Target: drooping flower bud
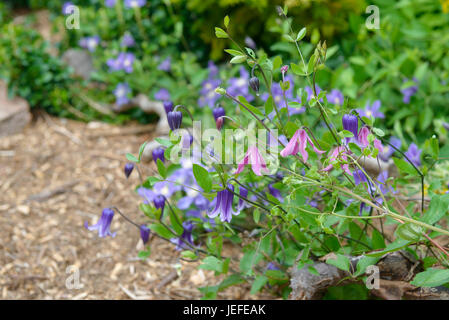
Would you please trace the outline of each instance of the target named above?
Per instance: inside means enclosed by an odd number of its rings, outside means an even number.
[[[157,164],[157,160],[159,159],[163,162],[165,161],[164,152],[165,152],[164,148],[160,147],[156,148],[152,151],[152,156],[155,163]]]
[[[167,114],[172,111],[173,111],[173,102],[169,101],[164,101],[163,105],[166,112],[166,114]]]
[[[154,198],[153,202],[156,209],[161,209],[161,212],[162,214],[165,206],[165,197],[162,195],[158,195]]]
[[[132,172],[134,168],[134,164],[130,162],[128,163],[126,163],[124,167],[124,171],[126,178],[128,178]]]
[[[285,65],[281,67],[281,72],[284,74],[288,71],[289,67],[288,65]]]
[[[218,107],[214,109],[213,110],[213,115],[215,119],[216,120],[221,117],[225,115],[225,111],[223,107]]]
[[[170,111],[169,113],[168,111],[167,117],[168,123],[171,130],[174,131],[180,128],[182,121],[182,112],[178,111]]]
[[[221,130],[223,126],[224,122],[224,118],[222,117],[221,117],[217,119],[216,122],[216,128],[219,130]]]
[[[346,114],[342,116],[343,129],[352,132],[355,138],[357,138],[358,134],[358,120],[357,116],[350,114]]]
[[[249,85],[253,91],[254,90],[257,94],[259,92],[260,84],[259,79],[256,77],[251,77],[249,81]]]
[[[216,126],[219,131],[222,127],[224,122],[224,120],[223,116],[225,116],[225,111],[223,107],[218,107],[213,110],[213,115],[216,122]]]
[[[140,235],[143,242],[145,245],[148,242],[150,234],[150,230],[146,225],[142,225],[140,228]]]

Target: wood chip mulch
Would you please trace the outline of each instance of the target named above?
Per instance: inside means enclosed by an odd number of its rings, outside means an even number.
[[[136,256],[143,247],[137,229],[116,215],[110,230],[118,232],[115,238],[99,238],[95,232],[90,232],[83,227],[84,222],[96,223],[104,207],[116,206],[135,221],[143,222],[143,216],[137,208],[142,199],[133,191],[139,180],[135,173],[127,180],[123,173],[123,167],[126,162],[125,154],[129,152],[136,154],[141,144],[152,137],[151,132],[138,135],[129,133],[139,126],[132,124],[125,127],[119,127],[97,122],[85,123],[50,117],[41,113],[21,134],[0,138],[0,299],[198,299],[202,296],[197,287],[218,284],[222,278],[216,278],[211,271],[197,270],[198,262],[191,263],[180,260],[174,246],[157,238],[152,241],[152,252],[149,259],[141,260]],[[248,283],[219,292],[218,299],[275,299],[268,293],[250,296]],[[238,258],[240,253],[236,249],[225,247],[226,253]],[[80,271],[77,283],[76,270]]]

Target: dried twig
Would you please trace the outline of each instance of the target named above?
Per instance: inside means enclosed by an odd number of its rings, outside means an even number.
[[[55,124],[47,114],[43,113],[41,113],[46,122],[50,127],[50,128],[56,132],[65,136],[75,143],[75,144],[82,145],[82,141],[71,133],[70,131],[63,127]]]
[[[63,184],[63,185],[53,189],[49,190],[44,190],[44,191],[34,195],[29,196],[25,201],[24,203],[30,202],[33,201],[42,202],[48,200],[48,199],[57,195],[62,194],[70,190],[81,181],[77,180]]]

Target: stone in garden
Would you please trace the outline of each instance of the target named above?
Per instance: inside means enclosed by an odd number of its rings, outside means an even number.
[[[31,115],[29,109],[29,105],[27,101],[19,97],[16,97],[12,99],[9,99],[7,91],[7,87],[6,83],[0,81],[0,137],[3,136],[10,135],[22,132],[25,126],[29,123],[31,119]]]
[[[79,76],[86,80],[90,78],[92,73],[94,72],[93,61],[91,56],[88,51],[79,49],[69,49],[63,54],[62,59],[67,65],[73,68],[75,75]]]

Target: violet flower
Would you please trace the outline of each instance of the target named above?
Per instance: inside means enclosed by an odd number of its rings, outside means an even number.
[[[286,146],[280,153],[282,157],[286,157],[290,155],[295,155],[300,152],[304,162],[307,162],[308,158],[308,153],[305,148],[309,142],[310,144],[317,155],[321,155],[325,152],[317,149],[305,130],[303,129],[298,129],[290,140]]]
[[[279,109],[286,108],[285,100],[286,98],[287,102],[293,101],[301,104],[302,103],[300,98],[294,98],[293,91],[294,86],[293,77],[289,75],[286,75],[284,81],[289,81],[290,85],[289,89],[285,91],[285,98],[284,100],[284,93],[281,87],[280,83],[274,82],[272,86],[271,90],[274,102]],[[305,107],[298,108],[290,107],[288,109],[289,115],[301,114],[301,113],[305,112]],[[266,101],[270,95],[267,93],[263,93],[260,98],[264,101]],[[267,115],[269,119],[272,119],[276,113],[274,110],[270,115]]]
[[[256,50],[256,44],[252,38],[248,36],[246,36],[244,40],[245,45],[250,48]]]
[[[116,0],[105,0],[105,6],[111,8],[115,6],[116,4]]]
[[[306,86],[304,89],[307,93],[308,97],[307,98],[308,103],[311,99],[312,98],[316,98],[314,94],[313,90],[310,86]],[[315,87],[316,94],[319,95],[322,89],[316,84]],[[320,102],[324,101],[322,100],[324,99],[320,99]]]
[[[238,208],[237,206],[238,213],[246,208],[249,208],[253,206],[248,202],[241,198],[240,197],[242,197],[246,199],[248,199],[248,191],[245,187],[241,186],[240,185],[240,190],[239,195],[240,195],[238,203]]]
[[[141,187],[137,189],[137,193],[144,199],[144,204],[151,204],[148,202],[153,202],[156,197],[156,196],[161,195],[165,197],[165,198],[169,198],[176,192],[180,191],[181,187],[180,186],[168,181],[161,181],[155,183],[152,189],[144,188],[146,187]]]
[[[131,34],[127,33],[125,33],[122,39],[121,43],[121,47],[127,47],[125,48],[133,47],[135,45],[135,41]]]
[[[240,67],[240,77],[238,78],[233,78],[229,79],[229,85],[226,91],[232,96],[236,97],[241,96],[242,96],[249,102],[250,102],[255,99],[254,98],[249,92],[248,84],[249,80],[249,73],[244,67]]]
[[[132,73],[133,69],[133,64],[135,60],[135,58],[134,54],[130,53],[125,53],[123,52],[118,55],[116,59],[111,58],[107,60],[107,64],[110,72],[123,70],[127,73]]]
[[[266,267],[266,270],[280,270],[273,262],[269,262]]]
[[[140,8],[146,5],[146,0],[125,0],[125,7],[128,8]]]
[[[133,69],[133,65],[135,58],[134,54],[132,53],[120,53],[118,59],[120,62],[121,60],[122,69],[127,73],[132,73]]]
[[[379,153],[379,157],[384,161],[388,161],[391,157],[395,151],[395,149],[389,145],[388,144],[383,147],[383,152]],[[400,139],[393,136],[392,136],[389,141],[389,143],[397,149],[400,149],[402,143]]]
[[[272,184],[269,184],[268,186],[269,192],[270,194],[281,202],[283,202],[283,198],[279,189],[274,188]]]
[[[190,248],[189,244],[194,247],[194,242],[192,234],[193,229],[194,225],[191,221],[185,221],[182,223],[183,227],[183,232],[181,236],[182,237],[173,238],[169,240],[173,243],[176,244],[176,250],[181,250]]]
[[[359,169],[357,169],[352,173],[354,180],[355,185],[359,185],[361,183],[369,183],[369,181],[367,177],[363,171]]]
[[[198,103],[199,107],[209,106],[210,108],[214,107],[214,106],[221,96],[215,92],[215,89],[221,84],[221,80],[219,79],[206,79],[202,84],[202,88],[200,91],[200,98],[198,99]]]
[[[108,236],[115,237],[116,233],[117,232],[111,233],[110,228],[111,223],[114,215],[114,211],[113,210],[109,208],[104,208],[106,209],[103,209],[101,217],[95,225],[89,226],[87,220],[84,224],[85,228],[87,228],[89,231],[98,230],[99,237],[102,238]]]
[[[171,59],[172,58],[168,57],[166,59],[161,62],[161,64],[156,68],[159,70],[169,72],[171,69]]]
[[[408,87],[401,90],[401,92],[403,95],[403,101],[405,104],[409,104],[412,96],[415,95],[418,90],[418,80],[415,78],[413,78],[413,82],[417,83],[416,84]],[[409,81],[409,79],[405,79],[404,82],[404,83]]]
[[[268,171],[265,160],[264,160],[259,151],[257,147],[257,146],[254,145],[249,147],[244,157],[240,163],[238,164],[238,168],[235,174],[237,174],[241,173],[246,165],[251,165],[253,171],[256,175],[260,176],[262,175],[262,171],[264,171],[264,173],[268,173]]]
[[[148,242],[150,234],[150,229],[145,225],[141,225],[140,228],[140,235],[143,242],[145,245]]]
[[[118,106],[123,105],[129,103],[130,99],[129,101],[128,95],[131,93],[131,89],[127,83],[119,83],[116,87],[114,91],[114,94],[116,98],[116,103]]]
[[[80,47],[81,47],[88,50],[88,51],[93,52],[95,51],[100,42],[100,37],[98,36],[92,36],[90,37],[86,37],[81,39],[79,42]]]
[[[220,220],[223,222],[230,222],[232,218],[232,215],[236,215],[239,213],[233,211],[232,206],[233,202],[234,194],[233,195],[234,188],[230,183],[227,187],[231,190],[225,189],[217,192],[216,201],[216,205],[215,209],[208,213],[209,218],[214,218],[220,214]]]
[[[366,104],[365,109],[356,109],[360,116],[361,117],[365,116],[366,117],[371,118],[369,117],[380,118],[385,118],[384,114],[381,112],[379,110],[381,106],[381,104],[380,100],[375,100],[371,106],[368,102],[367,105]]]
[[[343,105],[344,101],[344,97],[341,91],[337,90],[338,89],[333,89],[327,96],[327,101],[330,103],[337,105]]]
[[[420,157],[422,152],[421,148],[420,150],[415,143],[412,143],[409,147],[409,148],[405,153],[406,157],[407,156],[411,163],[418,167],[421,166],[421,161]]]
[[[155,93],[154,98],[157,100],[163,101],[167,101],[171,99],[170,94],[168,90],[164,88],[161,88],[160,90]]]
[[[218,74],[219,70],[217,66],[215,65],[213,61],[209,61],[208,63],[209,77],[210,78],[215,78]]]
[[[72,2],[68,1],[64,3],[62,7],[62,13],[65,15],[69,15],[73,13],[73,8],[70,8],[74,6],[74,4]]]
[[[178,205],[177,203],[179,209],[184,210],[188,209],[194,203],[196,207],[201,210],[205,210],[209,208],[210,201],[202,195],[199,191],[195,190],[195,189],[199,189],[199,186],[194,186],[197,188],[183,188],[186,192],[186,196],[180,199],[179,198]]]

